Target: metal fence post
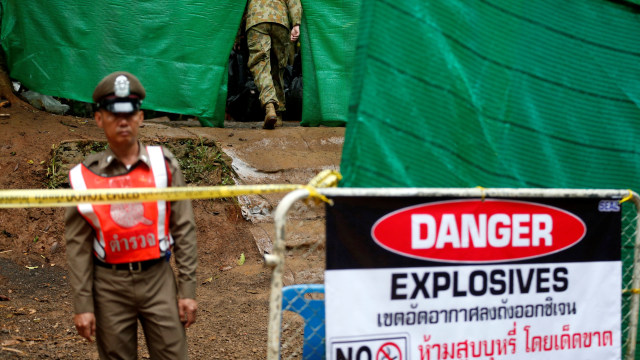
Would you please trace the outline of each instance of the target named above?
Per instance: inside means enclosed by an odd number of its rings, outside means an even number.
[[[285,247],[285,233],[286,217],[289,210],[294,203],[299,200],[309,196],[309,192],[305,189],[300,189],[292,192],[286,195],[281,201],[274,214],[274,218],[276,230],[276,238],[273,247],[273,254],[265,254],[265,263],[273,269],[271,284],[268,338],[267,360],[278,360],[280,356],[280,342],[282,307],[282,295]]]
[[[627,360],[631,360],[635,359],[639,310],[640,306],[640,295],[636,289],[640,289],[640,216],[636,216],[636,229],[635,233],[633,271],[632,288],[630,309],[629,328],[626,347],[625,358]],[[633,203],[635,204],[636,210],[640,209],[640,199],[637,193],[633,192]]]

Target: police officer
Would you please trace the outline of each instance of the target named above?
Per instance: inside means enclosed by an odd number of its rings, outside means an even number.
[[[284,83],[283,78],[288,59],[288,55],[293,42],[298,40],[300,33],[299,26],[301,21],[302,11],[300,0],[248,0],[246,24],[247,34],[247,43],[249,50],[248,66],[252,73],[256,85],[260,93],[259,98],[265,110],[265,116],[263,128],[270,129],[282,125],[282,112],[286,111],[285,97],[283,87]]]
[[[67,209],[65,217],[65,238],[75,313],[74,322],[79,334],[90,341],[95,337],[100,359],[137,359],[137,321],[141,321],[151,359],[187,359],[187,351],[185,329],[195,322],[197,306],[195,298],[195,272],[197,263],[195,225],[191,201],[184,200],[172,202],[165,201],[117,204],[83,204]],[[184,186],[184,179],[176,159],[167,149],[157,146],[143,146],[138,139],[138,130],[144,118],[140,106],[146,94],[141,82],[132,74],[120,71],[104,77],[95,88],[93,99],[97,107],[94,116],[97,126],[103,130],[109,146],[105,151],[91,155],[70,171],[70,179],[73,189],[119,188]],[[174,255],[177,272],[177,284],[169,260]]]

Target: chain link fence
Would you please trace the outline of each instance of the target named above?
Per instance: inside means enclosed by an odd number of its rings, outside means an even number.
[[[323,284],[284,284],[285,263],[287,244],[285,233],[287,214],[295,202],[307,198],[310,193],[306,190],[298,190],[289,194],[282,200],[275,213],[276,237],[272,254],[265,255],[266,262],[273,268],[270,304],[270,315],[267,360],[302,359],[306,360],[325,359],[324,306]],[[382,197],[405,196],[425,197],[516,198],[565,197],[605,197],[625,199],[622,205],[622,240],[621,258],[623,267],[622,292],[622,353],[625,360],[640,359],[640,352],[636,351],[637,347],[638,313],[640,294],[640,266],[634,266],[640,262],[640,235],[638,231],[640,200],[637,194],[628,190],[574,190],[552,189],[363,189],[338,188],[340,189],[321,189],[320,193],[329,197],[348,196],[378,196]],[[312,263],[323,268],[315,271],[324,271],[325,244],[323,235],[320,240],[306,246],[303,251],[295,255],[307,259],[321,257],[322,261]],[[283,287],[285,296],[283,301]]]
[[[640,266],[636,266],[640,261],[640,253],[638,227],[639,218],[638,211],[637,194],[634,203],[629,202],[623,203],[622,212],[622,236],[621,240],[622,244],[621,254],[623,267],[622,272],[623,277],[622,282],[622,298],[623,302],[622,307],[622,338],[624,359],[640,359],[640,352],[637,351],[637,345],[638,307],[640,282]],[[634,326],[633,330],[630,326]]]

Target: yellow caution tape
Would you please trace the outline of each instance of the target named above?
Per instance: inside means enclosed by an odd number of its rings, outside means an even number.
[[[323,170],[315,177],[309,182],[308,186],[315,187],[333,187],[337,186],[337,183],[343,178],[339,172],[331,170]]]
[[[74,206],[84,203],[102,204],[107,203],[122,203],[156,201],[162,200],[173,201],[192,199],[205,199],[231,197],[254,194],[262,194],[284,192],[289,192],[299,189],[336,186],[341,177],[339,173],[330,170],[322,172],[307,185],[244,185],[200,187],[174,187],[162,189],[150,188],[104,189],[80,190],[69,190],[65,189],[53,190],[0,190],[0,208],[56,207]],[[310,196],[317,194],[315,190],[310,192]]]
[[[619,204],[621,204],[632,199],[633,197],[633,193],[629,188],[628,191],[628,195],[619,201]]]
[[[481,192],[481,201],[483,201],[484,203],[485,197],[485,190],[487,189],[481,186],[476,186],[476,188],[478,188]]]
[[[310,186],[305,187],[309,193],[309,197],[308,199],[314,200],[314,202],[318,204],[322,202],[325,202],[329,204],[329,205],[333,205],[333,201],[329,199],[325,196],[319,193],[314,187]]]
[[[342,178],[341,174],[335,171],[331,170],[324,170],[317,175],[317,176],[313,178],[305,188],[309,191],[309,199],[313,200],[317,204],[324,202],[333,205],[333,201],[329,199],[325,196],[319,193],[315,188],[322,187],[335,187]]]

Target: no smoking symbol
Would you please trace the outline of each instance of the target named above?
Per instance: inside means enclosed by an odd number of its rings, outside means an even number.
[[[402,360],[402,353],[398,345],[392,342],[387,342],[380,347],[376,354],[376,360]]]

